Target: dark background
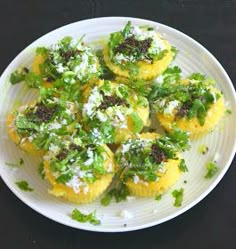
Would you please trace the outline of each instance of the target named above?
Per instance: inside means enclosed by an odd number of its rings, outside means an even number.
[[[189,249],[236,249],[236,173],[235,169],[236,161],[235,159],[228,172],[220,183],[209,196],[196,206],[181,216],[161,225],[151,228],[134,232],[110,234],[87,232],[70,228],[51,221],[32,210],[15,197],[0,178],[0,248],[11,249],[51,248],[63,249],[98,248],[128,248]],[[92,0],[77,0],[71,1],[62,0],[52,1],[40,0],[36,1],[30,0],[0,0],[0,7],[1,11],[0,18],[1,43],[0,50],[0,71],[1,73],[14,57],[25,47],[37,38],[58,27],[76,21],[89,18],[104,16],[126,16],[144,18],[156,21],[171,26],[188,34],[210,50],[222,64],[233,81],[236,81],[236,1],[232,0],[160,0],[142,0],[138,1],[120,0],[102,0],[98,1]]]

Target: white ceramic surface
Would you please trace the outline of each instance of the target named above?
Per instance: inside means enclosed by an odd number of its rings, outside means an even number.
[[[172,28],[155,22],[139,19],[123,17],[108,17],[81,21],[67,25],[49,33],[31,44],[16,57],[7,68],[2,75],[0,81],[0,116],[1,120],[0,133],[1,137],[0,142],[0,169],[1,177],[14,194],[30,207],[45,216],[49,218],[65,225],[86,230],[108,232],[127,231],[141,229],[162,223],[179,215],[189,209],[200,201],[217,185],[224,175],[229,167],[235,153],[236,145],[236,129],[234,121],[236,118],[236,101],[235,92],[231,82],[227,74],[215,57],[202,46],[191,38],[184,34]],[[49,186],[47,182],[41,179],[37,172],[39,158],[28,155],[20,150],[6,135],[4,122],[6,114],[14,108],[26,103],[36,96],[37,90],[31,90],[29,92],[24,84],[13,86],[9,83],[9,74],[21,65],[29,66],[32,62],[35,47],[49,45],[67,35],[77,38],[86,33],[85,42],[90,42],[98,40],[112,32],[121,29],[129,19],[134,25],[143,25],[148,24],[153,26],[180,51],[174,63],[181,67],[183,71],[183,75],[187,75],[193,72],[201,72],[213,78],[217,81],[217,85],[223,92],[228,105],[232,112],[232,114],[226,117],[215,131],[202,139],[192,143],[192,149],[184,155],[190,172],[183,174],[178,184],[171,189],[163,196],[161,201],[156,201],[149,198],[139,198],[130,201],[118,203],[113,203],[107,207],[101,206],[99,200],[87,205],[77,205],[65,202],[50,195],[46,192]],[[75,207],[84,212],[89,212],[96,209],[98,218],[102,221],[102,225],[96,226],[85,223],[79,223],[71,219],[70,214]],[[219,153],[218,164],[220,168],[219,172],[211,179],[207,180],[204,177],[206,170],[205,165],[207,161],[212,160],[216,153]],[[171,195],[172,190],[180,187],[184,187],[184,198],[182,207],[178,208],[173,206],[174,199]],[[34,188],[34,192],[22,192],[15,184],[16,180],[26,179],[30,186]],[[5,165],[5,162],[17,162],[21,156],[24,159],[25,163],[20,169],[13,169]],[[209,152],[205,156],[198,154],[197,147],[202,144],[206,144],[209,148]],[[121,210],[126,210],[132,213],[134,217],[130,219],[121,218],[119,214]],[[187,180],[187,184],[184,184],[184,180]],[[123,224],[127,224],[126,228]]]

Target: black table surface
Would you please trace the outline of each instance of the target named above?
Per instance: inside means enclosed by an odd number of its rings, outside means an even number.
[[[195,249],[236,249],[236,173],[235,169],[236,163],[235,158],[233,163],[223,179],[210,195],[186,213],[166,223],[150,228],[134,232],[109,234],[105,233],[96,233],[73,229],[54,222],[44,217],[28,207],[15,196],[0,179],[0,201],[1,205],[0,220],[0,248],[6,249],[53,248],[61,249],[86,248],[134,248],[183,249],[188,248]],[[56,28],[75,21],[102,16],[125,16],[149,19],[171,26],[191,36],[212,52],[225,68],[232,80],[236,82],[236,0],[223,0],[141,0],[137,1],[123,0],[63,0],[51,1],[42,0],[38,1],[28,0],[7,0],[0,2],[1,13],[0,18],[1,43],[0,50],[0,72],[2,72],[14,57],[25,47],[39,37]]]

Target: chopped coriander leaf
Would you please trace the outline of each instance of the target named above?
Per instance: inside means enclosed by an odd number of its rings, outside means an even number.
[[[103,51],[101,49],[96,51],[96,56],[98,57],[101,68],[101,73],[100,78],[107,80],[113,80],[115,77],[114,73],[106,66],[103,55]]]
[[[200,125],[204,125],[205,121],[205,117],[207,112],[205,107],[202,101],[198,99],[195,99],[192,104],[192,106],[189,110],[188,115],[187,113],[187,118],[190,119],[196,116],[197,117],[200,124]]]
[[[131,30],[132,26],[130,21],[128,21],[122,32],[123,36],[126,37],[128,35]]]
[[[181,161],[179,165],[179,169],[183,172],[188,172],[188,168],[187,167],[184,159],[181,159]]]
[[[117,203],[126,200],[128,195],[130,194],[128,189],[126,185],[122,183],[118,182],[117,182],[115,187],[105,194],[105,195],[101,200],[101,204],[104,206],[108,206],[111,202],[113,198],[115,199]]]
[[[101,200],[101,204],[104,206],[108,206],[111,202],[113,197],[111,193],[109,192],[105,194],[105,195]]]
[[[40,88],[38,87],[42,86],[43,82],[43,78],[39,75],[37,75],[37,74],[33,72],[29,72],[25,77],[24,82],[25,80],[25,83],[29,86],[27,87],[34,88]]]
[[[176,47],[172,46],[171,49],[172,54],[173,52],[173,59],[174,61],[179,51]]]
[[[182,205],[183,197],[184,189],[182,188],[178,190],[174,190],[172,193],[172,195],[175,199],[174,206],[176,207],[180,207]]]
[[[172,132],[168,133],[166,136],[170,138],[173,143],[182,151],[184,151],[190,149],[189,136],[190,135],[186,132],[176,127],[175,127]]]
[[[166,49],[164,50],[163,50],[157,54],[154,58],[156,59],[154,60],[160,60],[164,58],[164,57],[168,52],[168,50]]]
[[[15,183],[21,190],[25,191],[29,191],[29,192],[33,191],[33,189],[29,187],[28,181],[27,183],[25,180],[23,180],[21,181],[15,182]]]
[[[226,109],[225,112],[225,113],[230,115],[231,113],[232,115],[232,111],[230,109]]]
[[[218,171],[218,167],[216,163],[214,162],[208,162],[206,165],[207,172],[205,176],[206,179],[209,179],[213,177]]]
[[[21,116],[19,115],[16,119],[16,125],[17,129],[21,129],[32,130],[38,131],[39,129],[39,127],[34,123],[29,121],[26,116],[21,115]]]
[[[56,177],[56,182],[59,183],[65,184],[67,182],[72,179],[73,175],[71,171],[70,173],[62,174],[57,178]]]
[[[138,133],[142,131],[141,130],[143,129],[143,122],[141,118],[140,118],[136,112],[133,112],[130,116],[131,119],[133,123],[133,129],[134,133]]]
[[[40,47],[36,48],[36,53],[39,54],[43,55],[47,55],[48,51],[49,51],[48,48],[44,47]]]
[[[124,200],[126,200],[128,195],[130,194],[128,189],[126,185],[125,184],[121,184],[120,187],[115,188],[111,190],[112,195],[115,197],[116,202],[126,201]]]
[[[19,161],[19,165],[23,165],[24,163],[24,162],[23,158],[20,158]]]
[[[13,84],[13,85],[21,82],[24,81],[29,87],[34,88],[38,88],[43,85],[42,84],[43,81],[41,76],[34,73],[30,71],[26,68],[22,68],[17,70],[11,74],[10,79],[11,84]]]
[[[151,87],[148,86],[147,83],[143,80],[138,79],[133,81],[134,80],[130,79],[130,88],[131,88],[137,92],[139,94],[146,97],[147,96],[148,96],[151,90]]]
[[[190,75],[189,78],[190,79],[197,80],[198,81],[202,81],[206,79],[205,75],[204,75],[200,73],[194,73]]]
[[[171,84],[174,84],[180,81],[181,75],[181,69],[177,66],[173,66],[175,67],[168,67],[155,81],[159,84],[154,84],[151,86],[151,90],[150,90],[148,99],[149,99],[151,103],[155,102],[158,98],[161,98],[166,96],[173,92],[173,93],[177,90],[173,90],[172,92],[172,88]]]
[[[17,70],[10,75],[10,81],[12,85],[13,83],[13,85],[21,82],[25,80],[26,76],[29,72],[28,68],[22,67],[24,68],[21,68]]]
[[[162,195],[160,195],[162,194],[158,195],[155,197],[155,201],[156,200],[158,201],[162,199]]]
[[[137,77],[134,76],[137,76],[139,72],[139,68],[137,63],[135,63],[127,62],[127,63],[123,65],[122,63],[120,66],[122,70],[127,70],[129,71],[129,75],[131,79],[131,80]]]
[[[199,153],[204,155],[208,152],[209,148],[204,144],[203,144],[198,147],[198,151]]]
[[[72,212],[71,216],[73,220],[76,220],[77,222],[86,223],[88,222],[94,225],[98,225],[102,223],[101,222],[100,220],[96,218],[96,213],[95,211],[88,214],[87,215],[82,213],[82,212],[75,208]]]
[[[39,166],[38,167],[38,172],[43,180],[44,178],[45,180],[45,174],[43,162],[40,162]]]

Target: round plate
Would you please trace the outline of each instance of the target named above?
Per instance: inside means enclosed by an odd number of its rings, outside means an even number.
[[[0,133],[1,137],[0,144],[0,169],[1,177],[14,194],[30,207],[48,218],[71,227],[87,230],[109,232],[127,231],[140,229],[160,224],[181,214],[192,207],[204,198],[220,181],[229,167],[234,155],[236,147],[236,132],[234,120],[236,120],[236,99],[233,86],[227,74],[215,57],[196,41],[184,34],[170,27],[154,22],[140,19],[123,17],[106,17],[76,22],[52,31],[31,44],[18,55],[5,70],[0,80],[0,106],[2,123]],[[184,76],[194,72],[200,72],[215,79],[219,88],[223,91],[228,107],[232,110],[232,114],[225,116],[216,130],[200,140],[193,142],[191,150],[184,154],[189,169],[189,173],[183,173],[178,183],[163,196],[161,201],[156,201],[152,198],[138,198],[126,202],[114,203],[107,207],[100,206],[100,199],[88,205],[81,205],[65,202],[48,194],[49,183],[41,179],[37,171],[40,158],[30,156],[19,149],[8,137],[6,133],[5,121],[6,113],[36,97],[37,90],[28,90],[24,83],[13,86],[9,83],[9,75],[21,65],[30,66],[34,55],[34,49],[39,46],[49,45],[68,35],[77,38],[85,34],[85,42],[100,40],[110,33],[121,29],[130,20],[135,25],[149,25],[153,26],[180,51],[174,63],[182,69]],[[84,212],[90,212],[96,209],[97,217],[101,219],[101,225],[96,226],[86,223],[79,223],[71,219],[70,214],[75,207]],[[205,163],[215,158],[219,166],[219,172],[211,179],[205,179],[204,176],[206,172]],[[182,205],[179,209],[173,206],[174,200],[171,194],[172,190],[184,187],[184,196]],[[15,181],[25,179],[34,190],[33,192],[23,192],[16,186]],[[7,166],[6,162],[16,163],[22,157],[25,163],[18,169]],[[200,155],[197,148],[202,144],[208,145],[209,149],[207,155]],[[133,219],[122,218],[119,214],[123,209],[133,214]]]

